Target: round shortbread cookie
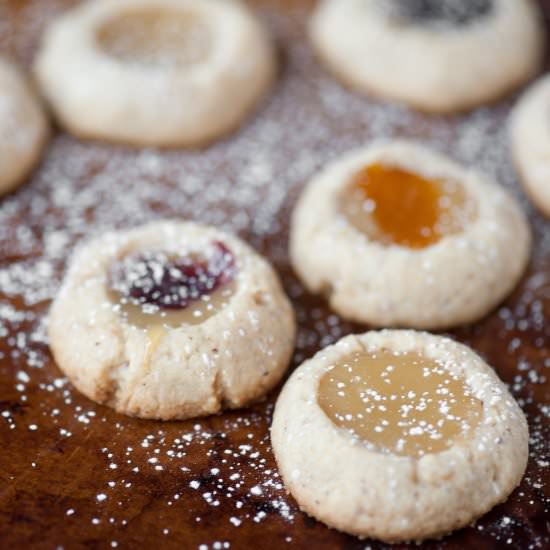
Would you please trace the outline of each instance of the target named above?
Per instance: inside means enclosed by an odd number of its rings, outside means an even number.
[[[17,187],[30,173],[40,159],[48,137],[48,123],[42,107],[30,86],[18,69],[0,56],[0,195],[7,193]]]
[[[276,63],[273,47],[265,31],[246,7],[237,0],[93,0],[67,12],[56,20],[47,31],[35,64],[35,70],[44,93],[61,123],[71,132],[81,137],[101,139],[141,146],[199,146],[217,139],[238,127],[266,93],[275,75]]]
[[[510,128],[512,155],[523,186],[535,204],[546,216],[550,216],[550,77],[544,77],[533,85],[522,97],[512,112],[510,122]]]
[[[82,246],[73,257],[62,286],[51,308],[48,324],[50,347],[57,363],[79,390],[91,399],[108,405],[123,413],[144,418],[180,419],[216,413],[223,409],[242,407],[263,396],[281,379],[288,365],[294,346],[295,324],[293,311],[275,273],[269,264],[238,238],[209,227],[191,223],[166,221],[153,223],[133,230],[109,233]]]
[[[345,82],[357,89],[391,100],[399,101],[428,112],[453,112],[468,109],[496,99],[522,84],[541,68],[544,48],[543,18],[535,3],[526,0],[322,0],[313,17],[309,31],[315,48],[328,67]]]
[[[378,326],[396,326],[427,329],[444,328],[476,321],[488,313],[515,287],[527,264],[530,250],[530,231],[524,215],[516,201],[501,187],[477,172],[461,167],[444,156],[412,142],[397,141],[373,145],[348,154],[331,163],[312,179],[301,196],[292,217],[290,237],[290,252],[292,265],[310,292],[326,294],[332,308],[345,318]],[[382,184],[375,199],[355,196],[357,178],[372,168],[397,174],[392,181],[374,181]],[[446,192],[450,186],[454,194],[431,197],[431,186],[427,190],[419,184],[440,185]],[[455,226],[440,235],[430,230],[451,224],[446,219],[457,211]],[[356,220],[352,220],[346,208],[349,203],[356,206]],[[423,216],[436,219],[434,228],[424,227]],[[386,233],[377,216],[383,215],[388,219],[381,219],[396,234]],[[452,205],[445,211],[441,206],[445,200]],[[453,207],[452,201],[457,197],[463,202]],[[406,231],[412,232],[410,243]]]
[[[280,473],[286,486],[303,510],[332,527],[362,537],[370,537],[392,542],[436,537],[466,525],[506,499],[522,478],[528,459],[528,427],[522,411],[492,369],[470,349],[447,338],[411,331],[385,331],[351,335],[321,351],[294,371],[278,398],[271,428],[271,440]],[[391,378],[400,362],[412,359],[431,362],[435,372],[422,365],[424,374],[414,380],[401,375],[416,366],[412,363],[401,364],[402,371]],[[381,356],[387,365],[366,383],[370,363],[359,364],[357,358],[369,361]],[[418,453],[397,451],[401,440],[413,450],[418,440],[428,447],[439,445],[437,452]],[[360,408],[352,415],[346,414],[351,396],[359,396]],[[386,447],[372,442],[384,439],[398,443],[396,447]],[[426,414],[438,419],[436,425],[421,421]],[[378,416],[359,437],[358,430],[368,426],[373,414]],[[456,400],[465,408],[456,415]],[[338,381],[351,376],[351,384]],[[391,404],[398,401],[399,411]],[[383,432],[397,429],[397,434]],[[419,390],[426,383],[426,391]]]

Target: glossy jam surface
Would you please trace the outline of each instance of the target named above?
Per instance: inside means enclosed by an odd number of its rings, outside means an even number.
[[[377,451],[401,456],[420,457],[424,455],[442,452],[458,440],[467,438],[479,423],[482,416],[482,403],[473,396],[464,382],[435,361],[416,353],[395,354],[386,350],[372,354],[357,352],[338,362],[322,376],[318,390],[318,404],[334,424],[349,431]]]
[[[442,237],[462,231],[475,215],[475,208],[471,200],[467,200],[465,190],[461,184],[450,181],[431,180],[398,167],[379,164],[373,164],[358,172],[349,186],[345,188],[340,200],[341,211],[355,228],[366,234],[372,239],[386,245],[393,244],[415,249],[424,248],[437,243]]]
[[[454,25],[467,25],[490,14],[493,9],[493,0],[382,0],[382,8],[395,18],[413,22],[413,23],[438,22],[448,23]]]
[[[231,252],[223,243],[216,242],[212,244],[212,253],[206,258],[191,255],[178,257],[170,256],[162,252],[149,252],[128,255],[116,262],[111,269],[109,282],[112,299],[123,316],[130,324],[147,329],[159,324],[168,327],[177,327],[187,324],[199,324],[214,315],[224,307],[235,291],[235,260]]]
[[[145,9],[113,17],[97,31],[97,41],[105,53],[124,62],[149,65],[171,65],[186,66],[195,64],[205,59],[209,52],[211,45],[211,38],[207,25],[199,19],[197,15],[181,11],[173,12],[149,9]]]

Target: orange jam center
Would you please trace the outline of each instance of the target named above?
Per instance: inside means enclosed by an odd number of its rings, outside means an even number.
[[[341,360],[322,376],[318,390],[318,402],[322,410],[335,425],[347,430],[377,451],[401,456],[420,457],[426,454],[439,453],[449,448],[458,440],[466,438],[480,422],[482,415],[482,403],[476,399],[460,377],[454,375],[436,361],[416,353],[395,354],[386,350],[372,354],[357,352]]]
[[[357,173],[343,195],[341,201],[341,209],[353,226],[375,240],[385,245],[395,244],[414,249],[421,249],[436,243],[444,236],[460,232],[473,219],[474,211],[462,185],[452,181],[425,178],[402,168],[380,164],[373,164]]]
[[[206,59],[211,47],[211,37],[207,26],[197,15],[180,10],[172,12],[158,9],[143,9],[143,10],[117,15],[105,23],[97,32],[97,39],[100,46],[108,55],[126,62],[150,65],[175,65],[182,66],[194,64]]]

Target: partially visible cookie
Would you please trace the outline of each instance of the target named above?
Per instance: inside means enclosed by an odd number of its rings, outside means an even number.
[[[550,216],[550,77],[544,77],[535,83],[521,98],[512,112],[510,122],[510,130],[512,155],[522,183],[525,189],[535,204],[546,216]]]
[[[391,100],[399,101],[428,112],[451,112],[465,110],[494,100],[525,82],[542,67],[544,44],[543,18],[534,2],[521,0],[322,0],[313,17],[310,32],[314,46],[326,65],[345,82],[357,89]]]
[[[396,326],[429,329],[450,327],[479,320],[500,302],[514,288],[525,269],[530,253],[530,230],[523,212],[511,195],[483,175],[460,166],[444,156],[412,142],[396,141],[376,144],[347,154],[333,162],[312,178],[299,200],[292,217],[290,239],[290,253],[293,266],[309,291],[326,294],[332,308],[345,318],[377,326]]]
[[[383,331],[348,337],[321,351],[294,371],[278,398],[271,428],[272,445],[280,472],[286,486],[303,510],[332,527],[362,537],[375,538],[390,542],[436,537],[466,525],[506,499],[522,478],[528,459],[528,427],[522,411],[492,369],[470,349],[447,338],[411,331]]]
[[[279,381],[287,368],[294,347],[295,325],[293,311],[275,273],[268,263],[237,238],[210,227],[188,222],[156,222],[133,230],[111,233],[83,245],[74,255],[62,286],[51,308],[48,327],[51,350],[57,363],[79,390],[91,399],[108,405],[123,413],[144,418],[179,419],[215,413],[227,408],[242,407],[261,397]]]
[[[245,5],[238,0],[90,0],[62,14],[47,30],[35,64],[35,70],[44,93],[62,125],[77,136],[119,142],[139,146],[199,146],[210,142],[237,128],[265,95],[274,78],[276,66],[274,49],[266,32]]]
[[[48,135],[48,123],[41,105],[27,81],[15,66],[0,56],[0,195],[7,193],[17,187],[30,173],[41,157]]]

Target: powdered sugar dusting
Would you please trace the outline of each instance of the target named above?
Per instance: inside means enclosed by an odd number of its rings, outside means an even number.
[[[291,272],[286,251],[290,210],[305,182],[320,167],[343,152],[376,138],[416,137],[472,167],[480,168],[519,197],[532,223],[536,239],[530,271],[513,297],[484,322],[454,334],[483,354],[509,385],[530,419],[531,457],[526,478],[505,507],[498,508],[454,540],[474,535],[487,544],[499,543],[525,548],[543,548],[548,542],[543,520],[548,511],[550,410],[547,405],[550,333],[546,320],[550,314],[550,235],[547,222],[538,216],[521,193],[510,162],[505,123],[509,102],[454,118],[430,118],[394,105],[384,105],[345,90],[318,65],[302,34],[306,12],[295,7],[286,15],[265,8],[261,15],[281,44],[283,68],[270,98],[238,133],[204,151],[133,150],[96,143],[80,142],[64,134],[54,136],[40,171],[16,193],[0,200],[0,435],[11,450],[0,462],[8,482],[22,492],[25,511],[36,522],[47,521],[58,528],[49,540],[71,548],[81,526],[112,547],[130,545],[132,532],[139,532],[145,540],[164,540],[194,548],[242,547],[252,534],[273,537],[272,544],[342,544],[365,547],[306,519],[285,492],[270,450],[268,430],[274,398],[249,410],[191,422],[168,423],[138,422],[97,406],[77,393],[50,360],[45,333],[45,313],[58,288],[69,254],[77,243],[114,228],[126,228],[163,217],[184,218],[209,223],[238,234],[273,261],[295,306],[300,327],[293,365],[353,330],[360,330],[329,311],[322,299],[309,296]],[[59,0],[34,0],[19,11],[17,33],[7,24],[12,14],[0,3],[0,46],[28,62],[42,23],[70,2]],[[52,504],[42,511],[28,508],[37,497]],[[41,492],[29,497],[38,485]],[[66,468],[74,478],[63,475]]]

